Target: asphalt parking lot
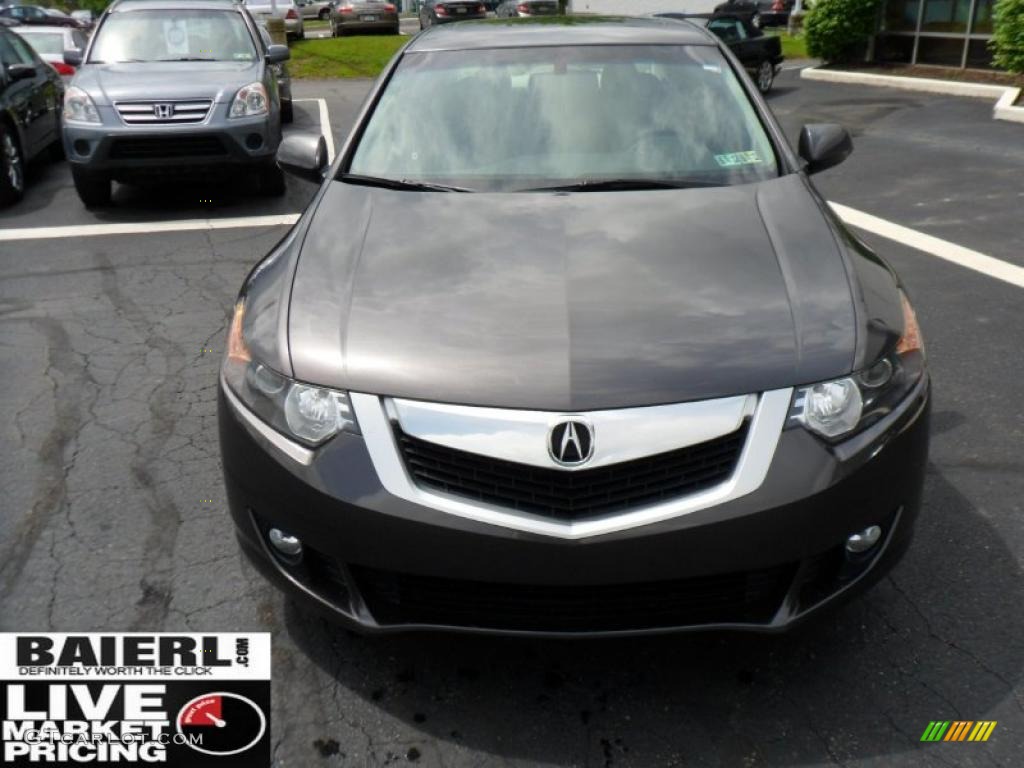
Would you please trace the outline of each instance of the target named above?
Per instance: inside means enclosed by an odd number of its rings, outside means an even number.
[[[115,208],[90,214],[77,201],[65,164],[34,167],[25,201],[0,213],[0,395],[4,417],[0,438],[0,630],[260,630],[273,632],[275,766],[374,766],[405,762],[431,766],[860,766],[1019,765],[1024,748],[1024,511],[1022,289],[866,232],[863,238],[896,266],[914,299],[926,337],[934,382],[934,432],[924,506],[915,542],[902,564],[867,595],[787,636],[710,635],[585,642],[422,636],[358,638],[303,612],[266,584],[239,555],[226,507],[219,465],[215,411],[217,373],[229,309],[245,274],[287,230],[258,217],[299,213],[315,187],[291,179],[286,197],[267,200],[232,185],[197,189],[117,190]],[[817,177],[828,199],[1024,267],[1019,217],[1024,194],[1024,127],[994,122],[989,102],[805,82],[793,71],[782,74],[770,101],[792,140],[803,122],[840,121],[852,130],[857,150],[848,162]],[[340,145],[369,82],[302,83],[295,96],[325,99],[334,142]],[[919,743],[926,724],[933,719],[999,721],[988,743]],[[318,101],[303,101],[293,131],[316,131],[321,123]],[[133,234],[94,235],[90,224],[141,224]],[[147,232],[145,224],[192,221],[183,231]],[[205,219],[256,218],[231,228],[210,228]],[[23,228],[77,228],[13,236]]]

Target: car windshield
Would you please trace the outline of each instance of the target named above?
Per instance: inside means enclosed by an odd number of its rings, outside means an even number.
[[[778,175],[778,163],[772,144],[752,104],[726,60],[715,47],[664,45],[642,46],[599,45],[410,53],[404,56],[368,122],[347,169],[349,175],[501,191],[588,184],[595,190],[617,181],[643,186],[643,181],[680,185],[730,185],[762,180]]]
[[[64,37],[63,33],[50,32],[41,32],[25,30],[17,33],[25,40],[40,54],[62,54],[64,49]]]
[[[112,13],[102,25],[90,53],[89,63],[183,61],[253,61],[256,57],[256,50],[249,32],[239,13],[230,11],[191,9],[147,10]]]

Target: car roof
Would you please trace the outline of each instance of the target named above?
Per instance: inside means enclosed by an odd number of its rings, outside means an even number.
[[[435,26],[415,37],[406,50],[410,52],[563,45],[569,46],[610,44],[619,45],[694,45],[717,46],[718,42],[702,29],[691,23],[669,19],[626,17],[572,17],[568,20],[555,21],[542,17],[535,20],[513,20],[508,22],[484,21],[476,22],[470,21]]]
[[[238,3],[234,0],[118,0],[108,8],[110,12],[146,10],[178,10],[189,9],[212,10],[226,10],[237,9]]]

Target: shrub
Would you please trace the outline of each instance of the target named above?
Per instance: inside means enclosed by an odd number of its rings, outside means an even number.
[[[994,35],[991,45],[994,53],[993,62],[997,67],[1016,73],[1024,73],[1024,0],[998,0],[995,6],[994,17]]]
[[[875,32],[881,0],[818,0],[807,14],[804,25],[808,51],[811,56],[830,62],[843,62],[859,52]]]

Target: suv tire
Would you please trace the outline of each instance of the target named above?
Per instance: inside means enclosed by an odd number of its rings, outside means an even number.
[[[284,195],[286,190],[286,185],[284,172],[273,162],[270,162],[261,167],[258,172],[259,178],[259,187],[261,194],[270,197],[279,197]]]
[[[86,208],[101,208],[109,205],[111,201],[111,179],[107,176],[88,171],[72,165],[72,177],[76,191]]]

